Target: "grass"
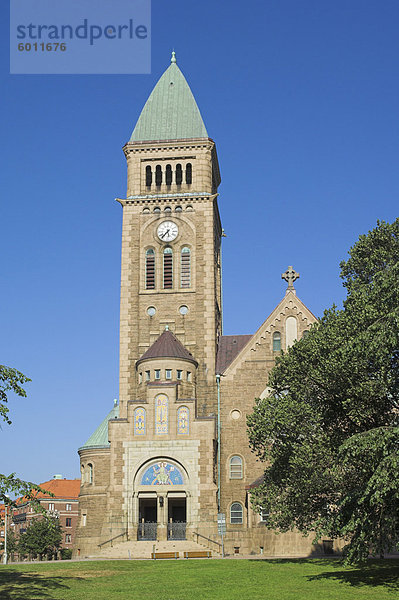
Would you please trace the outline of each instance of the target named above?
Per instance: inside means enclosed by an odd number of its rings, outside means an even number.
[[[1,600],[182,600],[317,600],[364,600],[393,600],[399,597],[399,560],[370,561],[365,567],[343,567],[338,560],[211,560],[203,559],[187,561],[121,561],[65,562],[0,566],[0,596]]]

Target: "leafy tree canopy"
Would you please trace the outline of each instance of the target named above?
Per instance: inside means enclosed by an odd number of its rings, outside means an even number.
[[[39,556],[40,560],[44,556],[54,554],[60,547],[62,539],[62,529],[58,518],[54,517],[50,517],[46,519],[38,518],[33,520],[27,529],[25,533],[20,535],[18,547],[18,552],[23,555],[29,555],[34,557]]]
[[[8,424],[12,424],[8,416],[9,410],[7,405],[9,391],[22,397],[26,397],[26,391],[22,386],[31,380],[22,373],[13,368],[2,365],[0,365],[0,421],[3,420]],[[38,491],[45,492],[40,487],[33,483],[24,481],[15,476],[15,472],[7,476],[0,473],[0,503],[11,505],[15,503],[9,497],[10,493],[15,496],[24,496],[26,501],[32,501],[32,503],[39,512],[43,512],[39,502],[35,499]],[[46,492],[48,495],[53,496],[52,493]]]
[[[399,218],[393,223],[377,222],[377,227],[359,239],[349,252],[349,259],[341,263],[341,277],[347,290],[347,297],[341,310],[334,306],[325,312],[319,323],[313,326],[309,335],[298,342],[277,360],[269,382],[271,390],[269,397],[257,400],[254,412],[248,418],[248,429],[251,448],[267,465],[263,483],[253,491],[253,502],[256,508],[264,507],[270,512],[269,527],[283,532],[295,527],[305,534],[315,532],[318,539],[322,536],[341,537],[347,541],[346,556],[348,562],[363,561],[371,553],[380,555],[396,546],[399,534]]]

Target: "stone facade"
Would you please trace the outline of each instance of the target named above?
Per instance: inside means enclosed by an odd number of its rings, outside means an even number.
[[[120,403],[80,451],[82,474],[79,523],[75,553],[81,556],[97,554],[110,539],[169,540],[199,534],[203,539],[220,541],[217,530],[217,513],[225,512],[227,528],[225,546],[227,552],[301,556],[316,552],[310,541],[294,533],[278,536],[267,530],[261,516],[251,511],[249,486],[263,473],[263,466],[249,450],[246,429],[246,416],[252,412],[254,400],[267,392],[268,375],[278,354],[309,330],[316,319],[298,298],[291,282],[283,299],[253,336],[222,336],[221,266],[220,255],[222,231],[216,195],[220,179],[215,143],[211,138],[188,135],[182,139],[136,139],[135,132],[124,148],[128,172],[127,197],[119,200],[123,210],[120,332]],[[142,138],[151,124],[144,119],[185,119],[188,124],[192,114],[198,120],[198,108],[181,73],[173,62],[157,85],[139,121]],[[180,95],[174,99],[172,87],[176,80]],[[173,113],[174,102],[186,107]]]

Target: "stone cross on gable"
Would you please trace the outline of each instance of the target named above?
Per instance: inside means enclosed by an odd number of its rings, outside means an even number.
[[[294,284],[293,286],[294,281],[298,279],[300,276],[293,268],[292,266],[289,266],[285,272],[281,275],[282,279],[286,280],[288,283],[287,291],[290,290],[294,290]]]

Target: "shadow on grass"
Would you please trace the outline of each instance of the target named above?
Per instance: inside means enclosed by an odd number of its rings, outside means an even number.
[[[388,559],[384,560],[375,560],[369,561],[366,565],[357,567],[356,566],[344,568],[341,562],[334,564],[334,570],[307,577],[308,581],[327,580],[334,580],[354,586],[358,587],[363,586],[368,586],[375,587],[380,586],[390,590],[399,592],[399,561],[394,559]]]
[[[290,564],[288,563],[313,565],[319,569],[323,567],[330,569],[314,575],[304,575],[308,581],[313,581],[332,580],[352,586],[357,587],[365,586],[376,587],[380,586],[391,591],[399,592],[399,559],[369,560],[365,565],[357,566],[344,566],[341,559],[319,558],[307,558],[305,559],[265,559],[261,561],[271,564]]]
[[[37,573],[21,572],[10,569],[0,569],[0,596],[1,600],[36,600],[54,599],[54,593],[59,590],[70,590],[69,586],[62,582],[63,578],[42,576]]]

